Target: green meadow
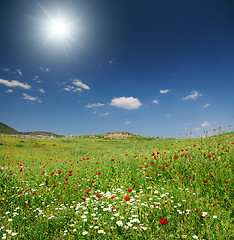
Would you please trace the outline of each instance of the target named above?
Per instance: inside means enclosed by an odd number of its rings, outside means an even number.
[[[163,140],[133,136],[126,139],[105,139],[101,136],[66,137],[53,139],[39,139],[11,137],[10,135],[2,135],[0,139],[0,178],[0,238],[5,239],[135,239],[233,239],[233,187],[234,133],[229,133],[216,136],[196,139],[169,139]]]

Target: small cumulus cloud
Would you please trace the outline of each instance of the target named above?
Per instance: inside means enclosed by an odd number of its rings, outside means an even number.
[[[13,90],[9,89],[5,92],[8,93],[13,93]]]
[[[41,93],[45,93],[45,90],[41,88],[42,89],[39,89],[40,94]]]
[[[49,69],[44,67],[40,67],[40,70],[45,72],[49,72],[50,70]]]
[[[75,92],[79,92],[77,91],[82,92],[82,89],[80,88],[76,88],[73,86],[68,86],[64,88],[65,91],[72,92],[70,91]]]
[[[160,92],[161,94],[165,94],[171,91],[172,90],[167,89],[165,90],[160,90]]]
[[[2,79],[0,79],[0,84],[2,84],[8,87],[21,87],[25,89],[30,89],[31,87],[30,85],[22,83],[18,81],[14,80],[10,81]]]
[[[41,83],[41,82],[38,75],[37,75],[35,76],[34,76],[33,80],[39,83]]]
[[[183,99],[185,101],[191,99],[195,100],[199,97],[203,95],[197,91],[193,90],[190,95],[185,96]]]
[[[200,125],[203,127],[210,127],[211,125],[211,123],[207,121],[206,121]]]
[[[151,101],[156,104],[159,104],[159,102],[160,101],[156,100]]]
[[[131,121],[130,120],[126,120],[125,123],[127,125],[131,124]]]
[[[82,88],[86,90],[90,90],[90,87],[87,85],[81,82],[81,80],[75,79],[74,78],[73,83],[74,85]]]
[[[21,70],[19,69],[17,69],[17,71],[18,75],[22,77],[22,75],[23,75]]]
[[[10,72],[11,71],[10,68],[3,68],[2,71],[6,72]]]
[[[100,113],[99,116],[103,117],[109,115],[109,113]]]
[[[202,129],[200,128],[194,128],[194,131],[200,131]]]
[[[204,104],[206,105],[202,106],[202,109],[204,109],[210,106],[210,104]]]
[[[110,106],[113,106],[126,109],[129,110],[138,109],[142,104],[139,100],[138,98],[128,97],[121,97],[117,98],[113,98],[111,101]]]
[[[76,79],[74,79],[72,83],[74,85],[72,86],[67,86],[63,89],[69,92],[81,92],[84,90],[82,89],[89,90],[90,90],[90,87],[87,85],[81,82],[83,81]]]
[[[166,119],[170,119],[172,115],[170,114],[164,114],[164,115]]]
[[[24,99],[32,102],[36,102],[41,103],[41,100],[37,97],[33,97],[27,94],[23,93],[23,95]]]
[[[96,108],[104,106],[104,104],[100,103],[94,103],[92,104],[90,103],[86,105],[86,108]]]

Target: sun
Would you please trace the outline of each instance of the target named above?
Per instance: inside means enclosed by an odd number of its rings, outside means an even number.
[[[63,48],[67,56],[74,55],[74,49],[81,46],[80,42],[83,37],[84,31],[84,26],[82,22],[81,16],[75,15],[73,11],[68,9],[54,6],[53,10],[44,8],[42,5],[38,4],[41,10],[42,14],[38,17],[32,17],[38,25],[38,31],[37,35],[42,43],[43,47],[50,48],[52,51],[55,50],[60,52]]]
[[[57,19],[55,20],[51,20],[53,21],[49,22],[48,30],[51,37],[61,39],[67,39],[69,38],[71,33],[70,32],[71,29],[70,28],[69,23],[68,23],[62,19]]]

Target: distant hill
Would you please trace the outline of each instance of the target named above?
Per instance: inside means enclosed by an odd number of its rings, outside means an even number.
[[[12,134],[21,136],[34,137],[62,137],[62,135],[58,135],[53,133],[40,131],[32,132],[19,132],[16,130],[5,124],[0,122],[0,135],[1,133],[4,134]]]
[[[61,137],[64,135],[58,135],[53,133],[41,131],[35,131],[37,132],[32,132],[22,133],[20,134],[29,135],[31,137],[41,136],[48,137]]]
[[[19,134],[19,132],[9,126],[5,124],[0,122],[0,133],[7,134]]]

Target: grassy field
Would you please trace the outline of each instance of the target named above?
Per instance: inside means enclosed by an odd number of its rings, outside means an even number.
[[[88,136],[80,138],[60,138],[53,140],[17,138],[5,135],[0,138],[0,178],[0,236],[5,239],[140,239],[233,239],[233,178],[232,171],[234,156],[234,133],[214,137],[198,139],[170,139],[162,141],[151,138],[132,137],[127,139],[119,140],[104,139],[100,137]]]

